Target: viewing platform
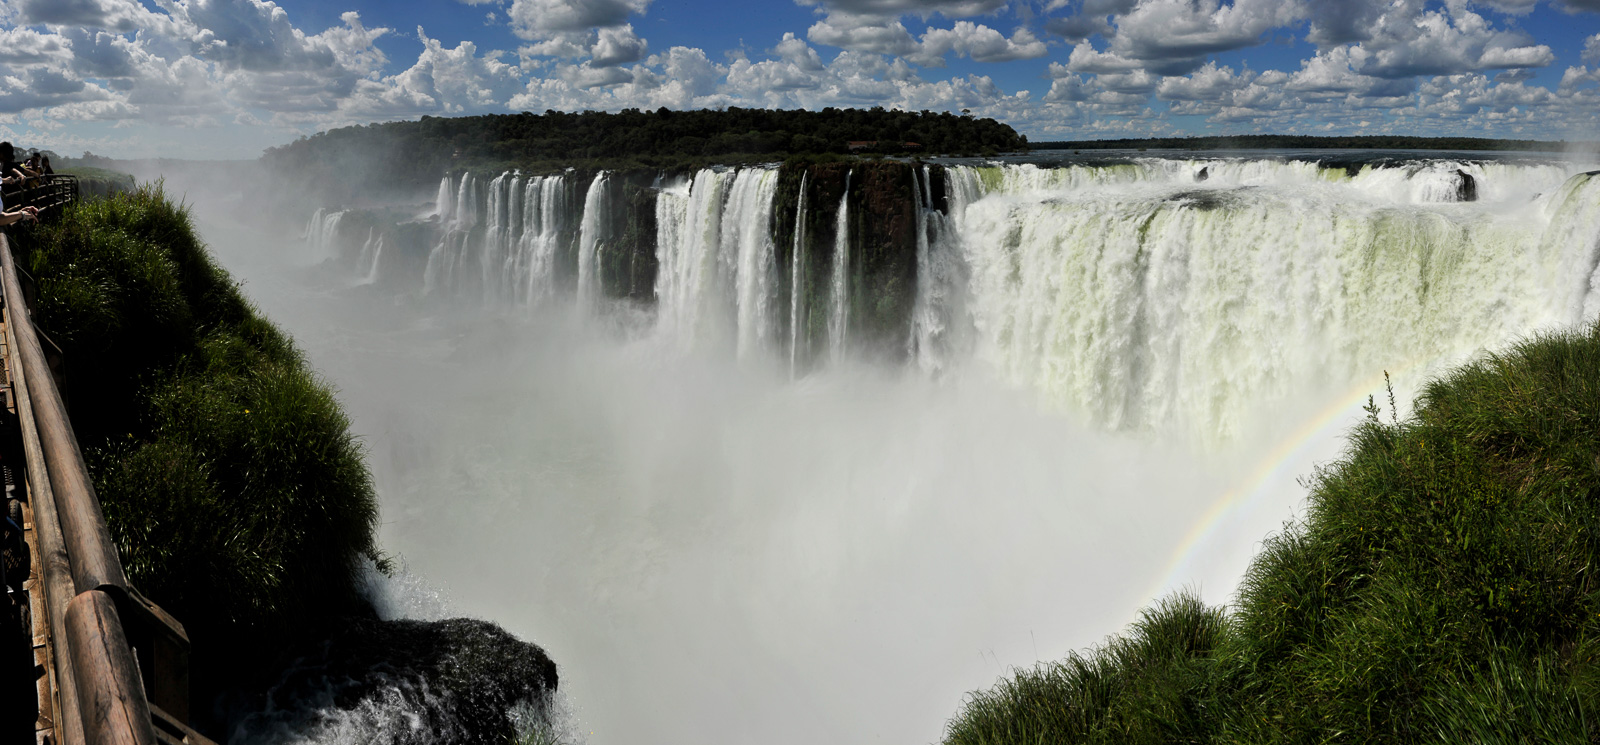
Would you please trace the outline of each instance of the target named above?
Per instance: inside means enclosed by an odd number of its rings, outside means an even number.
[[[212,742],[189,728],[189,641],[182,624],[130,586],[108,529],[58,384],[64,360],[48,336],[33,326],[28,306],[33,297],[32,279],[18,266],[17,252],[27,249],[0,233],[0,457],[8,509],[3,569],[7,598],[0,637],[8,706],[0,720],[6,742],[20,742],[26,722],[33,721],[33,741],[40,744],[200,745]],[[52,220],[79,198],[77,178],[57,175],[33,179],[5,195],[6,207],[37,206],[42,221]],[[26,663],[21,659],[24,648],[32,652]]]

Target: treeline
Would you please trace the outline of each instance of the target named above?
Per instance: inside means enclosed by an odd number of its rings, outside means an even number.
[[[1517,151],[1558,152],[1573,148],[1594,148],[1600,143],[1455,137],[1367,136],[1331,137],[1288,135],[1236,135],[1230,136],[1167,138],[1140,138],[1029,143],[1032,149],[1106,150],[1111,149],[1180,149],[1184,150],[1325,149],[1469,151]]]
[[[1025,149],[1029,143],[1011,127],[991,119],[942,112],[871,109],[775,110],[730,107],[724,110],[595,112],[494,115],[452,118],[424,117],[420,120],[356,126],[326,131],[265,152],[262,162],[277,173],[361,181],[365,185],[411,188],[436,181],[444,171],[461,168],[547,170],[569,166],[675,168],[775,160],[798,156],[835,156],[853,153],[986,154]]]

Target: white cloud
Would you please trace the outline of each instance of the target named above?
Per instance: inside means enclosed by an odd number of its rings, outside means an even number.
[[[1359,45],[1366,53],[1358,70],[1366,74],[1394,78],[1422,75],[1446,75],[1497,68],[1546,66],[1554,61],[1554,54],[1548,46],[1532,44],[1527,35],[1495,29],[1484,17],[1461,6],[1452,6],[1441,10],[1423,11],[1423,0],[1397,0],[1375,22],[1370,33]]]
[[[1231,67],[1219,67],[1213,62],[1208,62],[1204,67],[1189,76],[1179,77],[1167,77],[1161,80],[1156,92],[1159,98],[1170,101],[1220,101],[1247,87],[1255,76],[1248,73],[1235,74]]]
[[[999,62],[1042,57],[1048,52],[1046,45],[1025,28],[1018,28],[1009,39],[995,29],[967,21],[958,21],[951,29],[930,29],[923,35],[921,47],[917,54],[924,59],[941,59],[951,51],[979,62]]]
[[[164,17],[149,10],[136,0],[17,0],[16,4],[21,21],[27,25],[50,25],[102,29],[120,32],[159,28],[166,25]]]
[[[891,17],[912,14],[927,18],[936,12],[948,18],[960,18],[993,13],[1005,7],[1010,0],[798,0],[799,4],[818,6],[830,15],[841,14],[863,16]]]
[[[1585,42],[1581,57],[1585,62],[1591,62],[1600,63],[1600,32],[1585,39]]]
[[[646,57],[647,42],[636,36],[632,24],[626,24],[620,27],[603,28],[598,31],[596,41],[590,52],[591,57],[590,64],[596,67],[608,67],[626,63],[636,62]]]
[[[507,12],[514,32],[524,38],[532,40],[546,39],[560,33],[587,31],[597,28],[622,26],[631,14],[645,12],[651,0],[515,0]]]
[[[991,27],[967,21],[958,21],[950,28],[930,28],[917,40],[899,20],[839,13],[812,24],[806,35],[812,42],[854,51],[899,56],[924,67],[942,67],[947,56],[953,53],[980,62],[1000,62],[1043,57],[1048,51],[1048,46],[1025,27],[1017,28],[1009,38]]]

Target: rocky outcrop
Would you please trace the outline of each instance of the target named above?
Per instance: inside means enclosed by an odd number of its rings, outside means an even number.
[[[514,741],[525,717],[542,718],[558,683],[557,667],[540,647],[520,641],[492,623],[471,619],[453,619],[433,622],[355,618],[341,624],[328,637],[303,648],[263,698],[244,703],[230,728],[230,742],[340,741],[395,743],[501,743]]]

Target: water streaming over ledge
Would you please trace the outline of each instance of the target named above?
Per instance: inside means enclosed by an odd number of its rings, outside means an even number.
[[[685,349],[726,349],[739,358],[777,360],[795,376],[858,354],[903,359],[931,376],[977,360],[1008,380],[1112,430],[1200,430],[1224,439],[1238,434],[1241,412],[1309,383],[1337,389],[1384,369],[1455,360],[1533,329],[1590,319],[1600,312],[1600,183],[1567,164],[1424,160],[1330,167],[1302,160],[1141,158],[1111,165],[858,166],[786,176],[776,167],[716,168],[646,181],[625,173],[445,177],[440,181],[420,293],[503,309],[529,309],[565,295],[593,313],[624,281],[653,313],[654,333]],[[901,257],[869,240],[894,226],[861,175],[871,168],[904,170],[910,223]],[[318,210],[304,234],[318,255],[336,255],[347,213]],[[354,271],[368,283],[379,279],[379,257],[397,250],[369,230]],[[881,286],[896,270],[913,278],[910,290]],[[912,296],[895,311],[896,291]]]

